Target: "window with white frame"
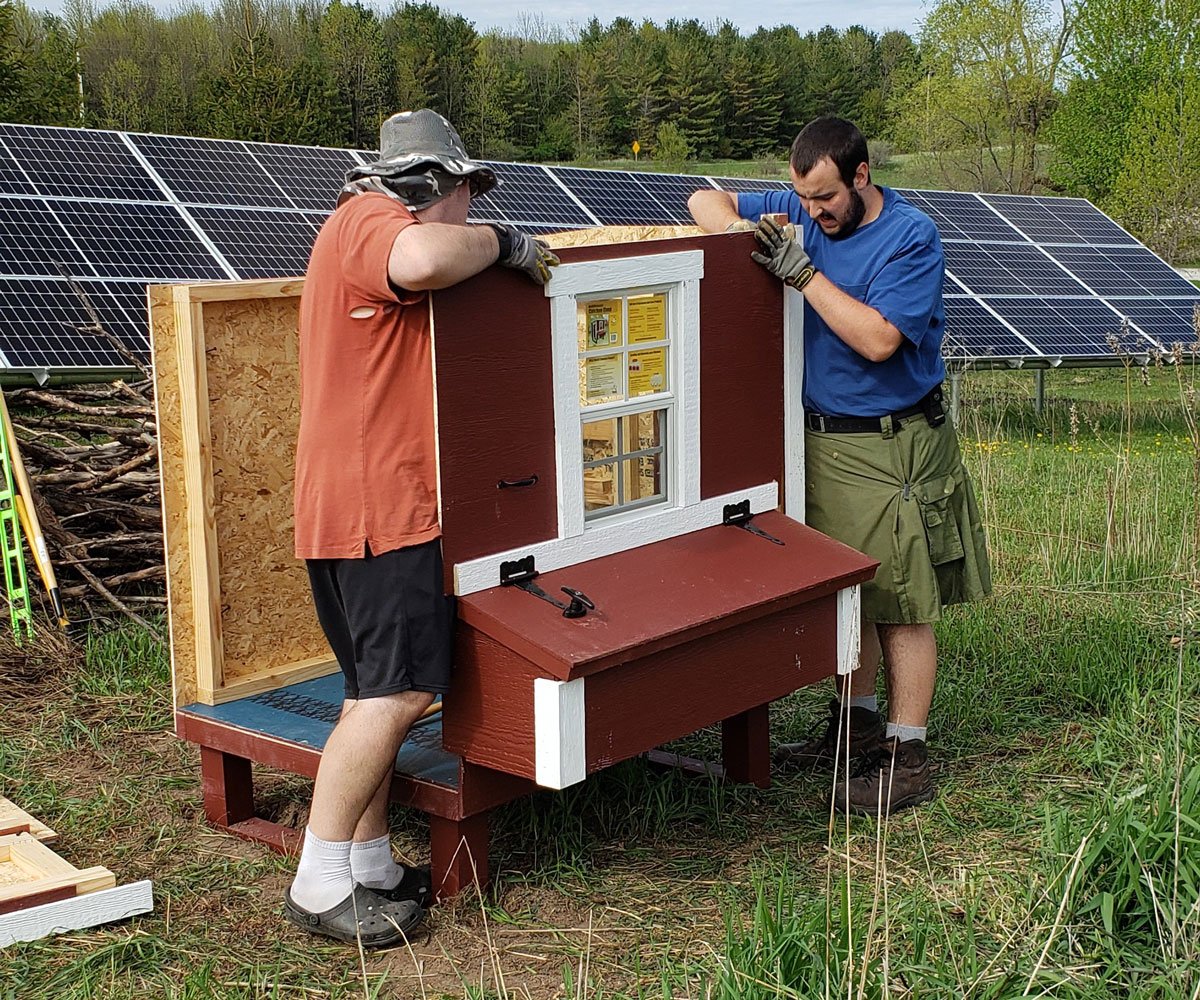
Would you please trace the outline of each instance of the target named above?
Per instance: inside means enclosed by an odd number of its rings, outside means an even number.
[[[651,290],[576,299],[579,348],[579,396],[585,521],[668,502],[670,434],[675,402],[671,375],[670,290]]]
[[[558,456],[560,537],[615,528],[631,520],[696,502],[699,498],[699,284],[704,258],[698,250],[650,256],[575,263],[557,267],[546,293],[552,298],[552,336],[554,341],[556,430]]]

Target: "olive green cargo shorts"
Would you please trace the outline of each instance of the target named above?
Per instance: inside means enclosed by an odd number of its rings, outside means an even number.
[[[992,592],[985,536],[970,479],[964,466],[954,428],[949,420],[934,429],[922,414],[896,421],[886,418],[890,432],[844,434],[807,431],[805,439],[806,467],[806,518],[809,525],[881,562],[873,581],[862,586],[862,614],[867,621],[890,624],[917,624],[938,621],[943,606],[982,599]]]

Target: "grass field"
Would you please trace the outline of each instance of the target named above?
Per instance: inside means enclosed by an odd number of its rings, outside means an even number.
[[[985,604],[952,612],[938,627],[942,664],[930,735],[941,793],[934,803],[879,826],[868,820],[831,824],[818,777],[783,776],[765,793],[682,777],[629,762],[562,794],[545,793],[498,811],[492,892],[433,911],[428,933],[409,948],[368,956],[305,938],[279,915],[291,865],[269,851],[217,834],[202,824],[196,751],[170,737],[166,654],[143,636],[98,621],[82,646],[53,641],[0,655],[0,788],[60,832],[62,852],[80,865],[105,864],[124,882],[153,878],[157,912],[122,925],[9,947],[0,953],[0,997],[5,1000],[353,998],[825,998],[1200,998],[1200,704],[1196,400],[1189,373],[1156,367],[1145,372],[1051,372],[1045,416],[1034,415],[1030,375],[979,372],[965,378],[961,437],[983,504],[994,560],[996,594]],[[812,689],[790,698],[773,712],[773,735],[795,739],[824,713],[829,690]],[[302,825],[307,782],[269,773],[261,785],[274,817]],[[419,816],[396,812],[394,845],[408,857],[422,858],[428,831]],[[707,731],[682,742],[688,752],[716,755],[719,739]]]

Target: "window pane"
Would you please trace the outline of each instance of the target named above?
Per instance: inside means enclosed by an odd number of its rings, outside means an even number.
[[[622,314],[623,300],[619,298],[579,303],[577,313],[580,352],[621,346],[623,342],[622,329]]]
[[[658,294],[630,296],[628,300],[628,344],[632,345],[663,340],[667,339],[667,296],[663,292]]]
[[[580,360],[580,404],[584,407],[601,403],[624,400],[622,354],[599,356],[589,356]]]
[[[661,431],[666,412],[665,410],[650,410],[622,419],[622,455],[663,446]]]
[[[669,387],[667,379],[667,347],[628,352],[629,399],[645,395],[667,391]]]
[[[584,463],[617,457],[618,419],[612,418],[583,424],[582,431]]]
[[[613,462],[584,469],[584,505],[585,515],[617,506],[617,464]]]
[[[623,479],[625,495],[622,499],[622,503],[635,503],[665,496],[662,455],[659,453],[624,462]]]

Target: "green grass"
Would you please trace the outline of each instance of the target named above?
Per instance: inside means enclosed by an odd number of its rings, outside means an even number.
[[[544,793],[500,809],[494,820],[496,890],[434,911],[430,935],[407,950],[367,956],[306,940],[279,917],[279,898],[292,870],[285,858],[210,831],[201,820],[196,750],[171,737],[165,652],[136,630],[95,625],[82,646],[45,639],[35,650],[0,649],[0,675],[7,697],[0,719],[0,786],[61,833],[61,851],[77,864],[106,864],[125,882],[154,878],[157,912],[127,923],[6,948],[0,955],[0,998],[17,1000],[414,997],[631,998],[957,997],[1196,998],[1200,991],[1200,671],[1197,659],[1198,586],[1191,371],[1048,372],[1046,412],[1034,414],[1029,373],[969,373],[965,378],[960,437],[978,488],[994,561],[996,592],[987,603],[952,610],[938,627],[940,674],[930,732],[940,794],[932,804],[879,826],[867,820],[830,824],[821,777],[787,774],[766,791],[726,786],[628,762],[561,794]],[[272,815],[301,824],[309,783],[267,771],[258,776],[261,801]],[[773,711],[773,735],[796,739],[824,714],[828,689],[801,691]],[[428,831],[423,817],[397,809],[393,842],[408,857],[425,856]],[[720,734],[707,730],[678,743],[688,753],[716,756]]]

